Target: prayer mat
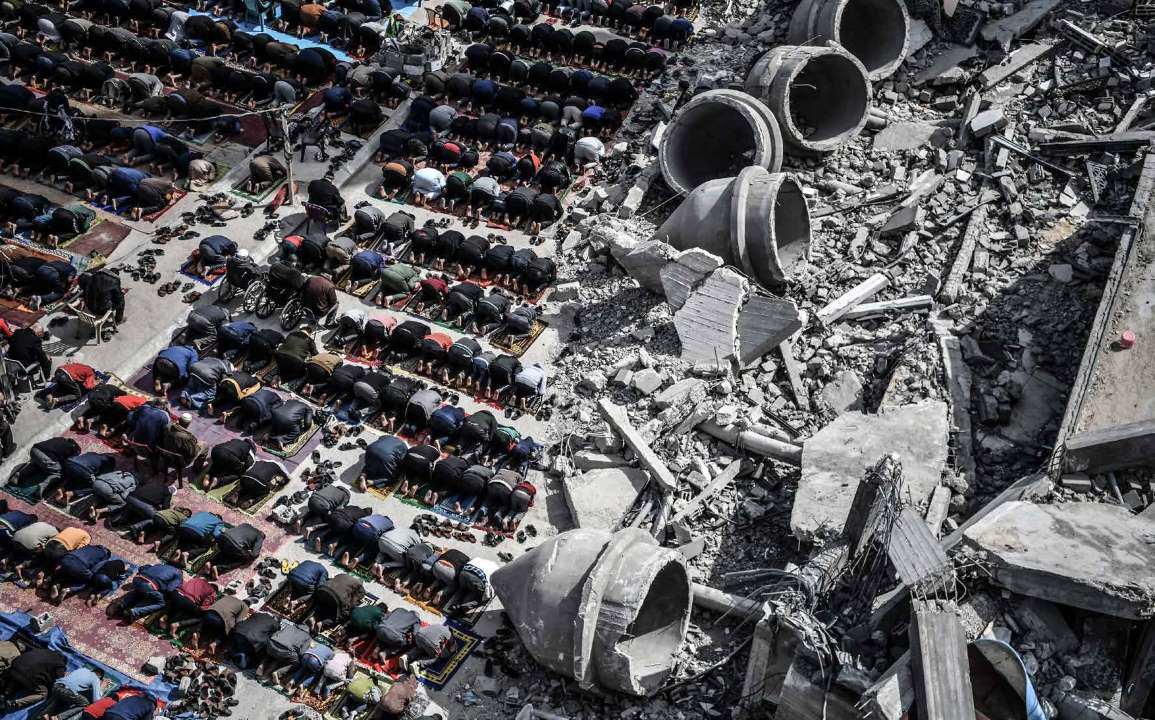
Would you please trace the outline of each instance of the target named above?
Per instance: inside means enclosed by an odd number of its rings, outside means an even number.
[[[0,584],[0,607],[17,608],[31,615],[50,614],[56,627],[67,633],[69,645],[77,651],[126,675],[147,683],[140,669],[150,656],[165,656],[171,652],[169,645],[138,628],[121,626],[119,619],[107,617],[100,607],[93,608],[73,597],[59,606],[45,601],[31,588],[23,589],[11,583]]]
[[[193,188],[188,177],[184,177],[180,178],[175,181],[176,186],[182,190],[193,192],[200,192],[226,176],[231,168],[229,164],[224,163],[220,161],[210,161],[215,169],[213,177],[210,181],[201,185],[197,188]]]
[[[226,266],[221,266],[209,271],[207,275],[203,275],[198,273],[193,272],[194,261],[190,258],[180,267],[179,273],[203,285],[211,287],[226,274]]]
[[[444,301],[428,309],[423,313],[418,312],[414,309],[419,292],[409,297],[407,304],[401,309],[405,312],[424,321],[442,328],[458,333],[464,332],[460,326],[456,326],[445,320],[433,318],[446,306]]]
[[[471,630],[472,624],[466,626],[454,620],[450,620],[446,623],[450,630],[456,643],[454,652],[442,659],[421,667],[417,672],[418,681],[434,690],[443,690],[459,669],[463,667],[471,655],[481,646],[482,638]]]
[[[302,622],[308,616],[309,602],[304,602],[293,611],[289,611],[290,589],[287,580],[270,594],[263,605],[262,610],[270,611],[295,623]]]
[[[246,176],[242,181],[232,188],[230,192],[255,205],[263,203],[280,190],[287,183],[287,178],[282,178],[258,193],[251,193],[244,190],[251,176]]]
[[[347,714],[343,708],[349,695],[348,690],[343,687],[334,691],[333,695],[338,698],[329,706],[329,710],[323,717],[327,720],[367,720],[373,716],[375,711],[375,704],[371,704],[363,711],[356,714]],[[368,675],[376,680],[380,692],[383,696],[392,685],[390,681],[382,677],[358,671],[354,677]],[[357,702],[350,699],[349,702]]]
[[[517,337],[511,335],[503,328],[496,331],[490,338],[490,342],[494,347],[504,350],[515,357],[520,357],[526,352],[537,338],[544,332],[548,325],[544,320],[535,319],[533,327],[528,335]]]
[[[319,695],[311,691],[308,691],[303,688],[299,688],[294,694],[290,695],[282,690],[279,690],[294,702],[304,704],[325,717],[329,717],[329,714],[337,704],[341,697],[341,692],[335,690],[327,698],[323,698]]]
[[[202,479],[193,484],[194,489],[206,496],[229,507],[233,508],[251,517],[256,517],[260,511],[283,487],[274,488],[260,497],[248,499],[244,504],[236,502],[239,492],[240,480],[225,483],[208,491],[203,490],[201,486]]]
[[[351,287],[347,292],[360,299],[370,299],[376,295],[379,290],[379,280],[371,280],[367,282],[363,282]]]
[[[130,394],[148,399],[155,399],[157,396],[152,393],[135,386],[131,385],[115,374],[109,373],[105,382],[108,384],[116,387],[124,391],[125,393]],[[148,379],[151,381],[151,377]]]
[[[19,486],[9,483],[4,485],[2,489],[9,494],[31,505],[38,503],[40,499],[40,483],[24,486]],[[18,466],[14,471],[14,475],[28,463]]]
[[[142,216],[140,220],[143,222],[154,223],[162,216],[183,199],[189,192],[185,190],[175,189],[175,197],[173,201],[164,207],[152,213]],[[125,208],[126,211],[131,208]]]
[[[91,256],[95,253],[106,258],[112,254],[123,240],[129,235],[131,229],[124,225],[110,220],[105,220],[96,224],[86,232],[71,239],[61,243],[60,247],[76,255]],[[89,263],[90,270],[94,263]]]
[[[182,569],[191,574],[199,573],[208,561],[217,555],[219,549],[214,541],[206,550],[199,555],[194,557],[190,556],[187,565],[182,565],[176,562],[176,557],[179,550],[176,537],[166,541],[157,550],[156,554],[161,560],[178,568]],[[233,527],[226,522],[225,529]]]
[[[367,487],[367,492],[372,495],[382,500],[387,500],[395,495],[398,485],[397,483],[392,483],[386,486],[376,487],[371,485]]]
[[[267,444],[264,438],[258,443],[264,451],[272,455],[283,458],[293,457],[302,451],[319,432],[322,427],[314,421],[311,426],[304,432],[291,444],[281,449],[277,449]]]

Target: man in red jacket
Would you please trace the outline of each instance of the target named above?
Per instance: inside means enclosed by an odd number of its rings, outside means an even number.
[[[98,381],[95,370],[91,366],[81,363],[68,363],[59,367],[53,375],[52,382],[35,394],[36,399],[44,402],[46,409],[51,409],[59,405],[64,405],[80,400],[85,394],[96,386]]]

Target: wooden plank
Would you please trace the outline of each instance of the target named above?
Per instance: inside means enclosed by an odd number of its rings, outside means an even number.
[[[976,717],[966,648],[967,640],[957,614],[957,609],[953,602],[935,602],[913,601],[909,631],[916,702],[918,706],[918,717],[939,720],[972,720]]]
[[[801,410],[809,411],[811,407],[808,394],[802,381],[799,364],[794,356],[791,341],[787,340],[780,344],[779,348],[794,396],[796,404]]]
[[[677,487],[677,480],[669,469],[656,454],[645,440],[631,424],[624,408],[611,402],[608,398],[601,398],[598,404],[600,411],[606,420],[638,458],[642,465],[666,492],[674,492]]]
[[[760,716],[769,697],[769,676],[772,659],[775,655],[776,635],[773,625],[768,621],[762,621],[756,625],[753,638],[743,686],[742,699],[739,707],[735,709],[734,720],[742,720]]]
[[[979,76],[980,86],[985,90],[995,87],[1016,73],[1050,54],[1056,46],[1050,43],[1034,43],[1017,48],[1002,64],[984,70]]]
[[[848,320],[894,312],[906,312],[930,308],[935,300],[929,295],[915,295],[891,300],[860,304],[843,315],[843,320]]]
[[[971,214],[963,238],[951,269],[943,283],[939,295],[943,302],[952,303],[957,299],[960,293],[962,281],[971,264],[974,252],[980,235],[985,234],[985,225],[988,214],[989,205],[985,204],[978,206]],[[984,180],[982,190],[986,190],[987,184]]]
[[[741,460],[732,460],[717,477],[710,481],[704,489],[695,496],[672,518],[671,523],[676,523],[695,514],[706,501],[724,489],[732,481],[736,478],[741,469]]]
[[[825,324],[830,324],[836,321],[852,309],[890,285],[891,280],[890,276],[884,273],[875,273],[828,304],[816,313],[818,319]]]

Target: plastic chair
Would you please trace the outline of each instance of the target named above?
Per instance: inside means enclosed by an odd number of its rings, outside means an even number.
[[[332,217],[330,213],[326,208],[312,203],[305,202],[304,207],[307,219],[301,235],[308,236],[314,222],[320,223],[322,231],[327,231],[328,224],[332,221]]]
[[[158,456],[155,451],[160,450],[150,445],[135,442],[129,439],[125,439],[125,452],[132,458],[134,470],[139,471],[142,462],[147,462],[153,473],[157,473]]]
[[[21,383],[26,383],[28,391],[32,391],[35,387],[34,381],[38,384],[43,384],[46,380],[42,369],[37,361],[25,365],[11,358],[4,358],[4,366],[6,374],[15,379],[14,388],[17,389]]]
[[[184,486],[186,478],[190,477],[196,467],[202,459],[203,455],[199,455],[187,464],[179,454],[157,446],[155,450],[160,466],[160,471],[167,482],[170,473],[174,475],[179,489]]]
[[[111,309],[102,316],[98,317],[88,312],[80,307],[80,300],[65,306],[77,316],[78,322],[75,337],[79,337],[81,329],[85,327],[91,328],[92,332],[95,336],[98,345],[103,343],[103,332],[106,324],[112,321],[114,313]]]

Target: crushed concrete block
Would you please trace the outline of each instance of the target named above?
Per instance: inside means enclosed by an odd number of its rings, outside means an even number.
[[[639,244],[628,252],[619,257],[615,253],[615,257],[628,273],[643,287],[652,292],[659,294],[663,294],[663,287],[659,272],[670,261],[677,251],[667,244],[659,241],[646,241]]]
[[[634,371],[628,368],[622,368],[615,373],[612,379],[612,381],[615,385],[626,386],[630,385],[634,374]]]
[[[1057,606],[1050,602],[1036,598],[1024,598],[1011,605],[1015,620],[1025,627],[1036,643],[1035,654],[1045,660],[1055,653],[1064,654],[1074,651],[1079,647],[1079,640]]]
[[[1073,278],[1073,267],[1069,264],[1055,264],[1048,267],[1049,274],[1058,282],[1066,284],[1072,282]]]
[[[692,291],[712,273],[723,265],[723,259],[698,247],[676,253],[659,271],[661,286],[671,309],[676,311],[682,307]]]
[[[876,415],[848,411],[806,440],[803,446],[800,478],[791,515],[791,529],[802,540],[815,540],[830,534],[842,533],[856,489],[868,467],[872,467],[883,454],[894,453],[903,467],[904,495],[912,504],[923,505],[939,484],[947,457],[948,412],[945,403],[937,400],[889,409]]]
[[[979,113],[970,121],[970,131],[973,137],[980,138],[1003,129],[1007,124],[1007,118],[1001,108],[992,108]]]
[[[674,315],[674,324],[682,344],[681,359],[691,363],[729,358],[738,352],[738,316],[749,289],[749,281],[742,275],[729,267],[723,267],[714,272],[695,290],[691,293],[686,302]]]
[[[639,468],[623,467],[593,470],[565,478],[562,483],[564,495],[576,527],[612,530],[616,528],[622,516],[631,506],[648,481],[647,473]]]
[[[577,299],[580,291],[580,283],[574,281],[557,285],[554,290],[550,298],[551,301],[560,302],[564,302]]]
[[[587,471],[620,467],[628,465],[627,461],[620,455],[614,454],[608,454],[586,450],[575,452],[573,458],[574,466],[580,471],[585,472]]]
[[[484,675],[479,675],[474,678],[472,685],[473,690],[478,694],[493,698],[497,697],[499,693],[497,683],[495,679]]]
[[[918,205],[912,206],[899,206],[887,219],[879,230],[879,236],[885,238],[903,234],[920,229],[922,222],[922,214]]]
[[[634,373],[630,385],[644,396],[648,396],[654,393],[660,388],[664,381],[662,374],[651,368],[646,368]]]
[[[909,27],[907,56],[909,57],[919,51],[934,39],[934,32],[924,20],[912,18]]]
[[[738,320],[739,350],[739,360],[745,366],[776,348],[801,328],[803,324],[803,317],[795,303],[789,300],[758,293],[752,295],[741,309]]]
[[[704,392],[705,382],[696,378],[685,378],[675,383],[661,392],[654,398],[653,403],[656,409],[661,410],[671,407],[678,406],[689,401]]]
[[[863,386],[856,373],[849,370],[843,370],[837,374],[833,380],[825,385],[820,394],[821,398],[837,415],[850,411],[861,411],[863,407]]]
[[[580,392],[585,392],[591,394],[599,393],[604,390],[608,382],[606,376],[600,371],[595,370],[586,374],[578,383],[577,388]]]
[[[983,40],[1006,46],[1010,41],[1027,33],[1041,22],[1044,17],[1060,4],[1060,0],[1031,0],[1022,7],[1018,12],[994,22],[988,23],[983,26],[980,33]]]
[[[926,123],[910,122],[890,124],[873,137],[873,146],[874,150],[891,152],[904,151],[911,151],[926,147],[943,147],[951,136],[951,129]]]
[[[965,531],[963,543],[985,554],[991,566],[993,583],[1014,592],[1099,613],[1135,620],[1155,617],[1155,542],[1155,526],[1148,520],[1135,516],[1125,507],[1096,503],[1067,503],[1055,505],[1039,505],[1029,502],[1007,502],[996,508]]]

